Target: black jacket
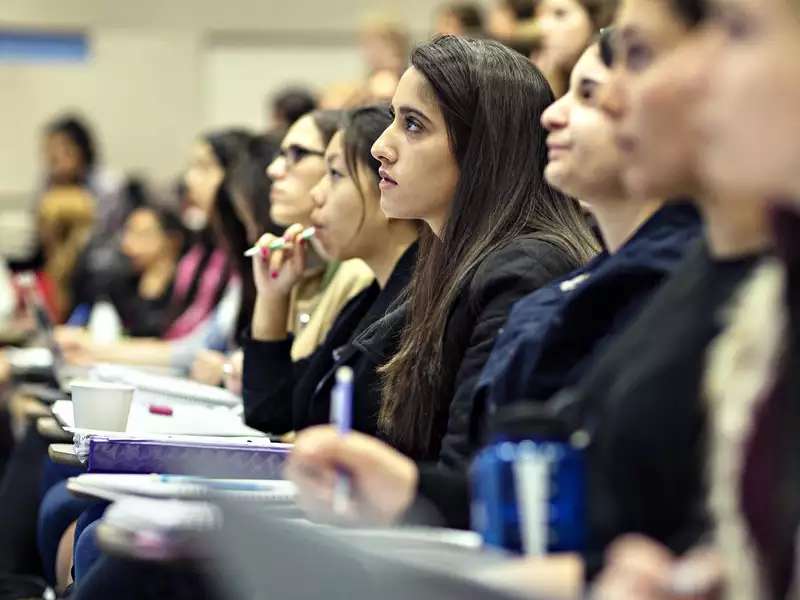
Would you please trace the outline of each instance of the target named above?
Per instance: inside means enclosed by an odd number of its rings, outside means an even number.
[[[443,444],[441,460],[448,467],[465,470],[482,441],[486,415],[495,407],[523,400],[544,401],[563,388],[577,383],[590,365],[602,352],[605,343],[624,328],[651,295],[679,263],[685,251],[700,234],[700,218],[694,206],[682,204],[667,204],[650,217],[614,255],[601,254],[585,266],[523,298],[515,304],[475,387],[474,395],[465,406],[451,406],[452,419],[460,425],[459,429],[449,430]]]
[[[477,267],[452,309],[444,334],[443,363],[441,368],[445,374],[445,390],[442,396],[448,401],[435,417],[434,431],[439,442],[426,459],[438,459],[441,440],[446,431],[460,430],[464,414],[469,414],[472,395],[479,376],[491,352],[496,337],[503,326],[513,305],[519,299],[579,266],[576,261],[552,243],[530,236],[520,236],[487,256]],[[450,411],[451,405],[459,407],[457,414]]]
[[[333,324],[322,345],[309,357],[293,363],[290,354],[292,338],[274,342],[262,342],[248,339],[244,346],[243,394],[246,424],[269,433],[282,433],[329,422],[329,402],[336,368],[346,365],[354,369],[353,429],[373,435],[377,435],[377,417],[380,406],[380,381],[376,371],[396,349],[403,322],[386,313],[404,291],[411,277],[416,259],[417,247],[415,243],[401,257],[382,291],[375,282],[347,303]]]
[[[756,255],[725,261],[711,260],[704,242],[687,251],[687,256],[627,328],[608,345],[577,386],[559,393],[549,401],[572,423],[587,430],[592,440],[587,450],[587,547],[583,553],[588,577],[598,573],[606,547],[618,536],[633,532],[652,537],[680,554],[698,542],[707,525],[702,507],[702,488],[704,416],[700,394],[707,346],[720,331],[724,308],[739,285],[748,277],[760,257]],[[420,470],[419,497],[434,504],[451,527],[468,525],[468,478],[425,466]]]

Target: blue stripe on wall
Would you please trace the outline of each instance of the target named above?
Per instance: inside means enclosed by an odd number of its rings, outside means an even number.
[[[86,35],[78,33],[18,32],[0,30],[0,62],[82,62],[88,59],[89,53],[89,47]]]

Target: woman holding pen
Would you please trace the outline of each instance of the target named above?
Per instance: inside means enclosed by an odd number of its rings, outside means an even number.
[[[380,209],[379,164],[370,154],[371,146],[391,121],[389,110],[381,106],[369,106],[350,112],[324,152],[325,174],[311,192],[314,207],[309,218],[314,228],[305,228],[299,223],[288,228],[281,239],[268,234],[261,238],[252,261],[258,291],[250,338],[244,345],[243,393],[247,423],[265,431],[281,433],[328,421],[330,393],[335,369],[346,364],[354,370],[355,401],[353,426],[358,430],[374,432],[374,419],[380,400],[377,368],[395,348],[401,322],[387,322],[384,317],[406,288],[415,264],[419,222],[387,218]],[[306,359],[293,362],[290,352],[294,338],[287,328],[290,298],[306,266],[311,234],[324,253],[336,260],[362,258],[374,275],[374,282],[350,301],[338,315],[322,345]]]

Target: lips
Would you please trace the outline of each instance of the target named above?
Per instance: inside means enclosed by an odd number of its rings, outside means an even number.
[[[548,155],[551,159],[560,154],[567,152],[570,148],[569,144],[550,141],[547,142],[548,151]]]
[[[379,170],[379,175],[381,179],[380,184],[382,186],[387,185],[391,186],[392,185],[398,185],[396,180],[393,179],[385,169],[382,166]]]

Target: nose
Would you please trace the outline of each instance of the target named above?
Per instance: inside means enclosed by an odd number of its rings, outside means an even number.
[[[320,208],[324,205],[325,199],[325,190],[327,183],[328,176],[326,175],[311,189],[310,194],[313,203],[316,208]]]
[[[569,93],[554,102],[543,113],[541,119],[541,124],[547,131],[552,132],[563,129],[567,126],[568,120],[567,100]]]
[[[397,158],[396,152],[391,141],[391,131],[394,125],[390,125],[379,137],[374,143],[371,149],[372,156],[382,164],[396,162]]]
[[[267,166],[266,173],[267,177],[274,181],[283,177],[286,173],[286,161],[284,157],[279,155]]]
[[[598,91],[598,104],[603,111],[612,119],[616,121],[620,120],[625,114],[627,110],[627,103],[624,84],[624,77],[619,71],[619,67],[613,69],[607,81],[602,85]]]

